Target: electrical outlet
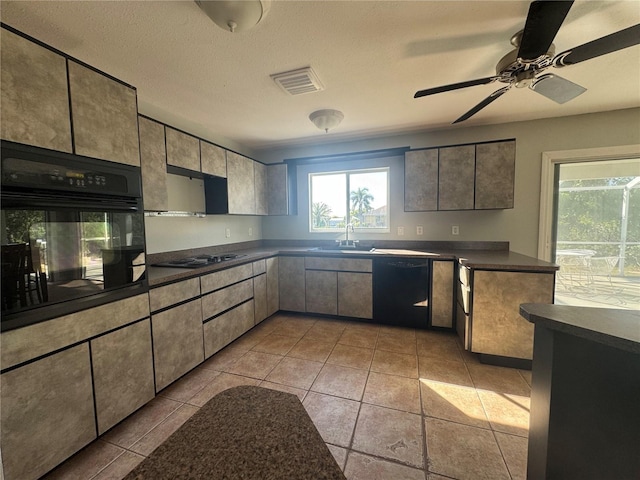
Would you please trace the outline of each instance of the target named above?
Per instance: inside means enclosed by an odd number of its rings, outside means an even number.
[[[457,225],[453,225],[451,228],[451,234],[454,235],[459,235],[459,226]]]
[[[423,226],[419,225],[416,228],[416,234],[419,235],[423,235],[424,233]]]
[[[252,237],[251,236],[253,235],[253,231],[252,227],[249,227],[248,230],[248,236]]]
[[[398,228],[397,226],[397,235],[400,236],[404,236],[405,232],[405,230],[403,226],[399,226]]]
[[[230,238],[231,236],[231,232],[230,228],[226,228],[225,231],[225,236],[226,238]]]

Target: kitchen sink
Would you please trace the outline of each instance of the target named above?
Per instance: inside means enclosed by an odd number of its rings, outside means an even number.
[[[351,245],[347,246],[343,245],[339,245],[335,245],[316,247],[308,249],[308,251],[325,251],[347,253],[359,252],[362,253],[374,253],[376,249],[370,246]]]

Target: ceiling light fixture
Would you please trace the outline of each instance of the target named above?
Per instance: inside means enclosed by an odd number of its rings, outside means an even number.
[[[266,15],[270,8],[271,0],[195,0],[198,5],[211,19],[216,24],[222,28],[233,32],[249,30],[260,22]]]
[[[340,111],[331,109],[325,109],[323,110],[319,110],[314,112],[309,115],[309,119],[316,125],[316,127],[328,133],[329,129],[334,128],[339,125],[344,118],[344,114]]]

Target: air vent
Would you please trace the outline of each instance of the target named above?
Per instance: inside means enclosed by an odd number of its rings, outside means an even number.
[[[324,89],[324,88],[317,76],[310,66],[309,67],[271,75],[271,77],[283,90],[291,95],[297,95],[316,92]]]

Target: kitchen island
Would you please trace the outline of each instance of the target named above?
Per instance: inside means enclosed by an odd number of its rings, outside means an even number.
[[[640,312],[613,309],[534,304],[523,304],[520,309],[522,316],[535,325],[530,424],[528,454],[528,479],[597,479],[608,478],[625,479],[638,478],[640,474],[640,458],[638,451],[640,440]]]

